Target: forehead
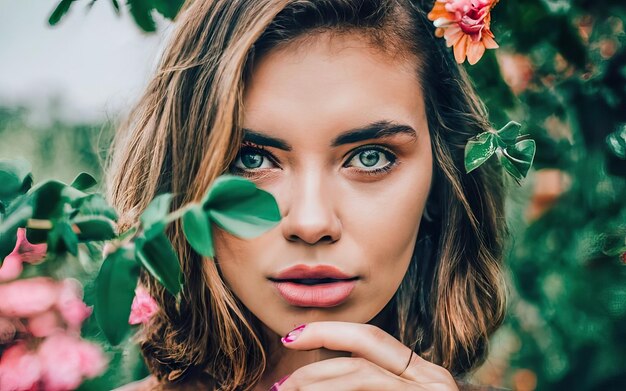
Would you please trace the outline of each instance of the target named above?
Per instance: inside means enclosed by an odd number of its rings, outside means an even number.
[[[251,128],[271,134],[284,130],[291,134],[312,132],[317,135],[332,134],[370,122],[382,120],[390,120],[416,124],[423,115],[423,99],[415,61],[402,59],[398,56],[390,57],[363,37],[356,34],[320,34],[303,42],[296,40],[270,51],[256,63],[244,94],[244,127]]]

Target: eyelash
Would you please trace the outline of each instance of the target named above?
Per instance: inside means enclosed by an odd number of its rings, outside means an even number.
[[[371,170],[357,170],[369,176],[375,176],[382,175],[390,171],[398,164],[396,155],[387,148],[379,145],[366,145],[358,148],[351,155],[347,161],[350,161],[361,152],[373,150],[383,153],[389,162],[386,166]],[[272,153],[266,150],[265,147],[245,141],[239,151],[235,162],[239,159],[243,152],[248,152],[252,154],[258,154],[270,160],[273,164],[277,165],[277,160]],[[242,169],[238,167],[235,167],[233,162],[230,168],[231,171],[239,175],[250,178],[259,176],[255,169]]]

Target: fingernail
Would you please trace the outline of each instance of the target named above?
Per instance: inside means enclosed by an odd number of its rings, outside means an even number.
[[[285,337],[281,338],[282,343],[289,343],[295,341],[301,333],[305,327],[307,325],[303,324],[294,329],[288,333]]]
[[[279,391],[279,386],[282,385],[283,382],[286,381],[289,376],[289,375],[282,377],[278,382],[277,382],[273,384],[269,391]]]
[[[287,375],[285,376],[279,380],[276,384],[278,385],[282,385],[287,379],[290,375]]]

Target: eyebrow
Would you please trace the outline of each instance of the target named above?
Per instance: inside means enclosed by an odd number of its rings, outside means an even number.
[[[398,134],[405,134],[417,139],[417,132],[411,126],[386,120],[382,120],[367,124],[367,125],[349,130],[337,136],[331,143],[331,147],[337,147],[342,145],[354,143],[366,140],[376,139],[388,137]],[[251,142],[255,144],[272,147],[286,151],[290,151],[294,148],[284,140],[280,138],[273,137],[251,129],[244,128],[243,140]]]

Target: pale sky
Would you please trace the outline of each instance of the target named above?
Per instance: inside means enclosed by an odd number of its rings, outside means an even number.
[[[171,26],[169,22],[159,19],[159,32],[148,35],[140,31],[132,21],[126,10],[125,0],[120,2],[124,11],[120,17],[116,16],[109,0],[98,0],[88,12],[86,5],[90,0],[79,0],[74,3],[70,11],[56,27],[50,27],[47,23],[49,16],[59,0],[0,0],[0,105],[15,104],[24,104],[43,111],[53,96],[61,97],[63,104],[63,117],[72,120],[98,120],[113,116],[132,105],[147,83]]]

